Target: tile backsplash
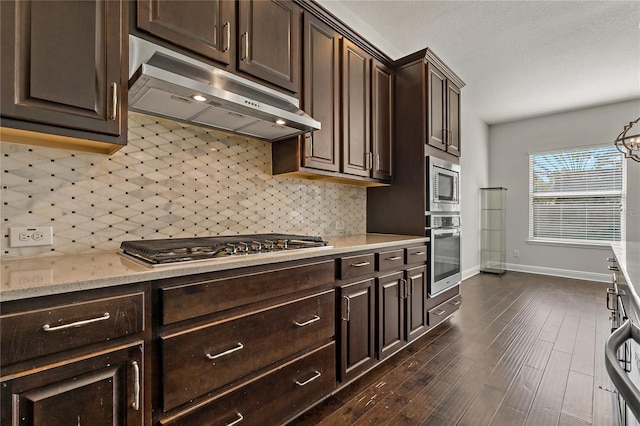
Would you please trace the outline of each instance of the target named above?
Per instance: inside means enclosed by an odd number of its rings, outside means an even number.
[[[356,186],[310,181],[271,175],[271,144],[266,142],[139,114],[129,113],[129,144],[112,156],[8,143],[1,143],[1,246],[3,258],[86,253],[117,250],[121,241],[128,240],[276,232],[316,235],[357,234],[366,232],[366,189]],[[9,229],[13,226],[53,226],[54,246],[9,248]],[[336,231],[336,221],[344,221],[344,230]]]

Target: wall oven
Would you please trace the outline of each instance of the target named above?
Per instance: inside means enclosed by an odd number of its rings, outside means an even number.
[[[431,213],[427,218],[427,228],[430,239],[429,249],[430,263],[430,276],[428,288],[428,293],[429,297],[433,297],[460,283],[461,281],[461,229],[460,216],[456,214],[452,214],[444,215]]]
[[[440,159],[432,156],[427,157],[428,167],[427,166],[428,210],[431,212],[460,212],[460,166]]]

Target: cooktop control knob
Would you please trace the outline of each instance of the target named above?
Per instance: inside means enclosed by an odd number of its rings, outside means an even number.
[[[249,245],[247,243],[243,242],[239,242],[238,244],[237,251],[244,254],[248,253],[249,249]]]
[[[287,247],[287,240],[276,240],[275,245],[276,243],[276,248],[281,249],[286,249]]]
[[[274,242],[270,240],[265,240],[264,243],[264,249],[269,250],[273,250],[274,248]]]
[[[233,244],[228,244],[230,243],[226,244],[225,252],[230,255],[236,254],[237,250],[237,247]]]
[[[262,243],[258,241],[252,241],[251,246],[251,251],[258,252],[260,252],[262,249]]]

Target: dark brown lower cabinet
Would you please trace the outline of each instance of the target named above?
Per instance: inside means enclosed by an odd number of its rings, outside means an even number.
[[[293,418],[302,411],[329,394],[335,387],[336,382],[335,365],[335,342],[331,342],[283,365],[239,388],[223,394],[192,409],[173,417],[162,420],[159,424],[175,426],[210,425],[276,425]]]
[[[406,330],[405,323],[406,313],[405,306],[407,298],[407,283],[402,272],[391,274],[377,278],[378,314],[379,321],[378,334],[378,357],[382,359],[393,353],[403,345],[406,338]]]
[[[143,388],[143,345],[141,341],[129,346],[123,346],[76,358],[17,374],[3,381],[1,387],[1,425],[81,425],[104,426],[122,425],[131,426],[144,425]]]
[[[339,357],[340,379],[343,383],[365,371],[375,363],[375,278],[365,280],[343,286],[339,288],[341,319],[341,349]]]
[[[426,266],[420,266],[406,270],[405,275],[407,290],[407,319],[406,323],[407,329],[407,341],[411,342],[428,330],[428,325],[425,310],[425,304],[427,296],[427,275]]]

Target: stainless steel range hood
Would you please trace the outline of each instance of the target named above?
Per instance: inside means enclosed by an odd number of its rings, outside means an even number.
[[[275,141],[320,129],[321,124],[299,109],[297,99],[178,53],[130,35],[129,92],[129,106],[130,110],[237,133],[270,141]]]

